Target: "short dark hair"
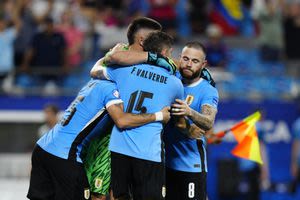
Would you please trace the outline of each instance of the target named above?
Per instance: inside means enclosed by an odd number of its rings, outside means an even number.
[[[166,47],[171,48],[173,44],[173,38],[164,32],[160,31],[155,31],[157,32],[150,33],[147,38],[143,41],[143,47],[144,51],[146,51],[156,53],[161,53],[161,52],[165,46]]]
[[[54,104],[46,104],[44,107],[44,109],[48,109],[52,111],[51,112],[55,113],[53,114],[58,114],[59,110],[59,108]]]
[[[192,42],[187,42],[185,45],[185,47],[199,49],[197,50],[202,50],[205,56],[206,56],[206,50],[205,46],[201,43],[197,41],[190,41]]]
[[[149,29],[158,30],[158,31],[162,30],[162,27],[160,23],[150,18],[144,17],[139,17],[141,18],[136,18],[136,19],[132,21],[128,27],[127,33],[127,37],[129,45],[132,45],[134,42],[135,36],[137,32],[141,29]]]

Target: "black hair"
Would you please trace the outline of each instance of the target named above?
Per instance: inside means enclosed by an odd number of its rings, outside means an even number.
[[[171,48],[173,44],[173,38],[164,32],[160,31],[155,31],[157,32],[150,33],[143,43],[143,47],[144,51],[146,51],[156,53],[161,53],[164,47]]]
[[[128,27],[127,33],[127,37],[129,45],[132,45],[134,42],[136,33],[141,29],[150,29],[159,31],[162,30],[162,27],[160,23],[150,18],[144,17],[139,17],[141,18],[137,18],[134,20],[132,22]]]

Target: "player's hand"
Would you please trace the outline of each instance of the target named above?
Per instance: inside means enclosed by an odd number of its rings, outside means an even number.
[[[171,115],[170,117],[170,107],[168,106],[166,107],[164,107],[161,111],[163,114],[163,118],[162,122],[166,124],[170,119]]]
[[[175,74],[177,68],[175,63],[170,59],[166,57],[165,57],[158,53],[154,53],[148,52],[148,56],[147,63],[149,64],[158,66],[163,68],[169,71],[171,75],[172,74]]]
[[[176,103],[172,104],[171,114],[177,116],[185,116],[190,117],[192,112],[191,108],[189,106],[186,102],[179,99],[175,99]]]
[[[110,52],[113,53],[119,51],[124,51],[124,49],[126,49],[128,45],[124,43],[117,43],[111,50],[110,48]]]

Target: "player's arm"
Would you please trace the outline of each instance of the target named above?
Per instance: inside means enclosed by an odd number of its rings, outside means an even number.
[[[217,109],[211,105],[205,104],[201,107],[201,111],[200,113],[189,107],[187,103],[186,102],[179,99],[176,99],[176,103],[172,105],[172,115],[177,116],[186,116],[192,120],[197,126],[205,131],[206,131],[210,130],[213,126],[215,120],[216,112],[217,114]]]
[[[175,74],[177,67],[173,60],[156,53],[146,52],[122,50],[120,50],[120,47],[114,47],[110,52],[106,54],[106,56],[98,60],[91,70],[90,73],[91,78],[106,79],[104,74],[103,67],[104,66],[118,64],[120,68],[123,64],[124,66],[131,65],[141,63],[147,63],[149,64],[158,66],[168,70],[171,74]]]
[[[184,117],[174,117],[175,127],[182,133],[190,138],[194,139],[198,139],[202,137],[205,133],[205,131],[194,124],[190,124],[188,120]]]
[[[106,75],[106,69],[104,65],[104,59],[106,58],[102,58],[98,60],[93,67],[90,72],[90,76],[93,78],[101,79],[104,80],[108,79]]]
[[[139,51],[134,51],[128,50],[126,51],[122,50],[120,51],[113,51],[107,54],[107,55],[104,60],[107,65],[111,65],[115,64],[122,65],[130,65],[142,63],[145,63],[157,66],[166,69],[173,74],[174,74],[177,68],[177,66],[173,60],[163,56],[162,54],[158,53],[147,52]]]
[[[123,128],[128,128],[140,126],[151,122],[160,121],[164,123],[168,122],[170,118],[169,107],[165,107],[160,111],[156,113],[152,114],[139,114],[127,113],[123,111],[123,106],[122,102],[117,104],[113,104],[106,108],[109,114],[118,128],[125,129]]]
[[[105,63],[109,65],[117,64],[122,65],[130,65],[147,62],[148,56],[148,52],[139,51],[127,50],[120,50],[122,51],[117,51],[108,53],[105,57]]]

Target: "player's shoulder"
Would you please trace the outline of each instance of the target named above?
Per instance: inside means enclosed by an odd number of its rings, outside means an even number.
[[[173,83],[181,87],[183,87],[183,85],[181,79],[180,79],[174,75],[170,75],[169,78]]]
[[[109,80],[103,80],[93,79],[89,81],[88,85],[89,87],[93,86],[93,87],[98,89],[102,91],[103,90],[108,90],[117,88],[116,84],[113,82]]]
[[[207,80],[203,79],[202,80],[202,85],[204,89],[208,94],[218,96],[218,92],[217,88],[211,85]]]

